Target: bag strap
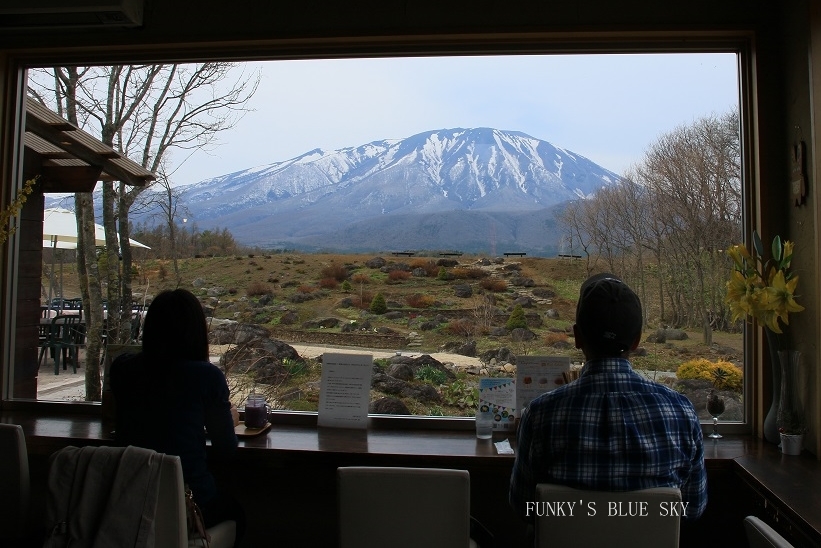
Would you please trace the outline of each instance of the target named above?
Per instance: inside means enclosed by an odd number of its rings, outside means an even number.
[[[185,485],[185,497],[186,505],[187,525],[189,538],[195,538],[199,541],[201,541],[204,548],[210,548],[210,536],[205,528],[204,519],[202,512],[198,505],[193,501],[193,494],[188,485]]]

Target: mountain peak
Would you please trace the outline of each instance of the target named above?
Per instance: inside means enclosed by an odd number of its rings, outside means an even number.
[[[599,188],[618,182],[619,177],[583,156],[520,132],[480,127],[476,128],[449,128],[427,131],[402,139],[383,140],[332,151],[314,149],[291,159],[212,178],[185,188],[183,201],[201,228],[227,227],[241,243],[263,247],[278,245],[297,247],[302,244],[331,248],[339,244],[339,233],[353,227],[392,217],[403,219],[403,230],[407,233],[409,220],[455,212],[516,213],[543,211],[565,202],[594,194]],[[443,247],[459,248],[458,242]]]

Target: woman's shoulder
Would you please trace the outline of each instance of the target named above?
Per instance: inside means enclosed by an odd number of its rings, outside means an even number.
[[[224,378],[224,375],[221,369],[216,365],[208,361],[202,360],[187,360],[179,363],[178,366],[187,374],[196,375],[202,377],[207,377]]]
[[[143,366],[143,356],[142,352],[126,352],[118,355],[111,361],[111,371],[115,370],[119,371]]]

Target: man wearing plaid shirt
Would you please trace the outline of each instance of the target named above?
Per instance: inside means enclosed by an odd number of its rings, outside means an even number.
[[[707,505],[707,491],[701,428],[696,412],[688,399],[665,386],[646,379],[633,371],[627,356],[640,342],[642,327],[641,303],[633,291],[623,282],[611,274],[600,274],[587,279],[581,287],[574,328],[575,345],[583,351],[586,361],[578,380],[535,398],[523,411],[518,432],[518,447],[510,484],[510,504],[523,519],[534,522],[533,512],[528,518],[525,503],[535,501],[536,483],[554,483],[581,489],[608,491],[622,491],[661,487],[680,487],[688,519],[699,518]]]

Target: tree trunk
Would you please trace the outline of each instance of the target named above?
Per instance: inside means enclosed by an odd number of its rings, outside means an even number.
[[[102,187],[103,215],[103,224],[105,228],[105,240],[106,244],[105,251],[107,268],[104,274],[107,282],[107,299],[108,303],[107,324],[107,336],[109,341],[116,342],[120,340],[122,302],[121,297],[119,248],[114,210],[115,196],[112,182],[104,182]]]
[[[130,228],[128,218],[128,208],[125,204],[123,198],[125,189],[124,184],[120,182],[120,194],[121,198],[118,205],[118,220],[120,239],[121,265],[121,293],[122,311],[120,321],[121,328],[118,341],[123,344],[131,343],[131,332],[133,291],[132,276],[133,255],[130,243]]]
[[[79,277],[83,299],[83,310],[86,327],[86,345],[85,400],[90,401],[101,401],[102,387],[100,366],[101,358],[102,335],[104,326],[101,284],[96,253],[93,199],[91,193],[76,193],[75,198],[75,208],[78,219],[78,248],[77,258]]]

